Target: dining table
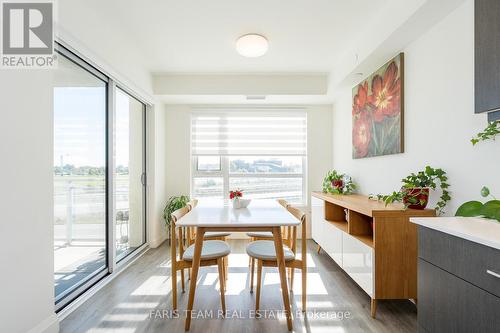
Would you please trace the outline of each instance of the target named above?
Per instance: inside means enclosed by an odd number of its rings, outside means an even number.
[[[190,329],[192,313],[195,299],[196,283],[198,276],[204,236],[206,232],[272,232],[275,247],[283,301],[288,330],[293,331],[292,316],[286,274],[283,244],[282,227],[295,226],[301,225],[299,221],[275,200],[261,199],[253,199],[247,208],[233,208],[231,200],[199,200],[199,204],[177,222],[177,227],[184,228],[196,228],[196,233],[190,281],[188,304],[186,313],[185,326],[186,332]]]

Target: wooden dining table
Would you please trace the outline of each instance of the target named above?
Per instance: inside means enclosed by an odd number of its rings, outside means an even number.
[[[187,227],[196,228],[195,246],[192,265],[185,330],[189,331],[190,327],[195,295],[196,287],[204,236],[206,232],[214,231],[219,232],[272,232],[277,256],[277,261],[287,326],[289,331],[293,330],[288,286],[287,284],[282,235],[281,228],[285,226],[297,226],[301,223],[275,200],[254,199],[247,208],[234,209],[229,200],[212,200],[206,201],[200,200],[197,206],[177,222],[177,227]]]

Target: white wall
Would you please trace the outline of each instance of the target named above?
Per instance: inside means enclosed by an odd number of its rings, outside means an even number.
[[[113,3],[99,0],[59,0],[56,7],[57,11],[55,18],[57,23],[56,34],[59,38],[87,56],[94,62],[121,81],[128,87],[147,98],[152,92],[152,77],[147,66],[147,58],[140,46],[133,42],[126,23],[119,20],[116,14],[116,8],[113,8]]]
[[[417,171],[428,165],[445,169],[449,175],[453,200],[446,209],[448,214],[454,214],[458,206],[465,201],[480,198],[479,191],[483,185],[488,185],[495,194],[500,195],[500,178],[498,172],[500,165],[499,142],[480,143],[476,148],[470,144],[470,138],[487,124],[486,115],[474,115],[473,98],[473,0],[468,0],[440,22],[404,49],[405,55],[405,154],[355,160],[351,159],[351,89],[344,90],[334,104],[333,129],[333,159],[335,168],[352,175],[359,184],[361,193],[387,193],[400,188],[400,179],[412,172]],[[436,201],[439,193],[433,195],[432,205]]]
[[[166,178],[167,198],[174,195],[190,194],[190,172],[191,168],[190,149],[190,128],[191,124],[190,119],[191,107],[187,105],[165,105],[166,119],[166,167],[167,173]],[[308,118],[308,161],[307,165],[308,191],[308,199],[311,191],[321,190],[322,181],[324,176],[332,164],[332,117],[331,106],[323,106],[319,105],[306,107]],[[248,109],[248,104],[244,106]]]
[[[2,269],[0,276],[0,332],[58,332],[57,316],[54,312],[53,249],[53,81],[51,70],[26,70],[2,70],[0,76],[0,110],[2,119],[0,123],[0,152],[2,159],[0,166],[1,183],[0,196],[1,209],[0,234],[2,238],[0,245],[0,265]],[[150,74],[140,62],[141,58],[127,38],[126,32],[120,31],[118,25],[105,20],[98,12],[87,6],[87,1],[59,1],[57,14],[59,31],[58,36],[96,63],[146,98],[152,90]]]
[[[53,189],[52,174],[53,170],[52,97],[52,73],[48,71],[26,70],[2,70],[0,77],[0,108],[1,112],[0,131],[0,155],[2,159],[0,166],[1,183],[0,196],[1,209],[0,233],[0,264],[2,268],[0,276],[0,332],[27,332],[31,329],[38,331],[56,332],[59,328],[54,312],[53,253]]]
[[[166,194],[166,175],[167,171],[166,162],[166,142],[166,115],[162,104],[157,104],[149,115],[149,145],[148,184],[153,184],[149,188],[149,207],[148,242],[151,248],[157,248],[166,238],[166,230],[163,218],[163,209],[167,199]]]

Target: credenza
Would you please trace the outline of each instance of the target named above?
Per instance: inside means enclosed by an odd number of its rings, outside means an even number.
[[[417,226],[409,222],[409,217],[430,217],[435,216],[435,210],[431,209],[421,210],[405,209],[402,204],[391,204],[387,206],[383,203],[358,194],[346,195],[336,195],[319,192],[313,192],[311,197],[312,217],[311,221],[312,229],[312,237],[318,244],[371,298],[371,314],[374,318],[376,313],[377,300],[386,299],[417,299]]]

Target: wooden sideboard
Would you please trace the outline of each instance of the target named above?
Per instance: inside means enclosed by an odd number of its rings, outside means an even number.
[[[436,212],[432,209],[420,210],[404,209],[403,205],[397,204],[386,205],[362,195],[335,195],[318,192],[313,192],[311,200],[312,212],[312,237],[325,252],[371,297],[371,315],[375,318],[377,300],[384,299],[417,299],[417,226],[409,222],[409,217],[434,217]]]

